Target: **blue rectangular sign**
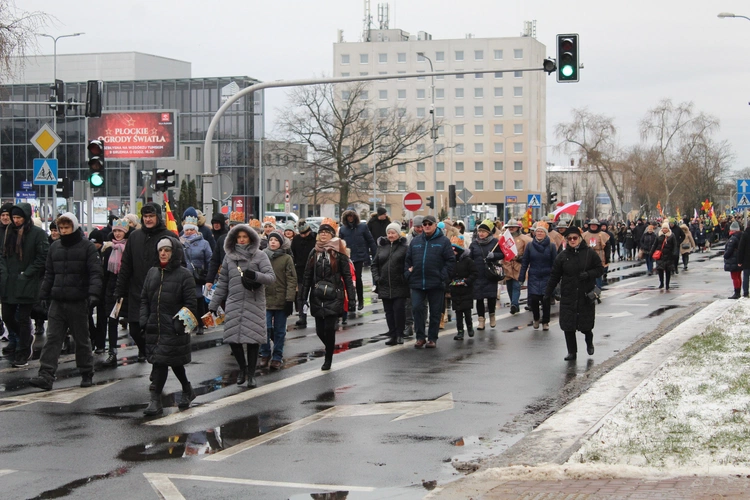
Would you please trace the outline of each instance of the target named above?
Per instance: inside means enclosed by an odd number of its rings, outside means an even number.
[[[33,185],[57,185],[58,181],[58,160],[50,158],[33,159]]]
[[[30,181],[21,181],[21,189],[25,191],[27,191],[33,189],[33,183]]]
[[[527,206],[530,208],[541,208],[541,195],[537,194],[528,194],[527,197]]]
[[[750,208],[750,193],[738,192],[737,195],[737,201],[736,208],[741,209]]]
[[[16,192],[15,193],[15,197],[23,199],[36,198],[36,192],[34,191],[18,191]]]

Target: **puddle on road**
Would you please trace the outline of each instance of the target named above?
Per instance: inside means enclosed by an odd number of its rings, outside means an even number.
[[[646,318],[652,318],[657,317],[663,314],[667,311],[678,308],[682,307],[683,306],[675,305],[669,305],[657,309],[652,312],[645,317]]]
[[[59,498],[69,496],[75,490],[98,480],[114,478],[122,476],[129,472],[129,468],[125,467],[121,467],[112,471],[102,474],[95,475],[72,481],[55,489],[48,490],[33,498],[30,500],[38,500]]]

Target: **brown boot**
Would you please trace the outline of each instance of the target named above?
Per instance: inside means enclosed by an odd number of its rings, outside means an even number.
[[[267,368],[269,367],[270,357],[260,357],[258,364],[258,367],[261,368]]]
[[[496,327],[496,317],[495,313],[490,313],[490,320],[489,320],[491,329]]]
[[[485,317],[481,316],[479,316],[478,319],[478,323],[477,330],[485,330]]]
[[[439,325],[439,329],[442,330],[444,329],[446,321],[446,314],[444,313],[441,317]]]

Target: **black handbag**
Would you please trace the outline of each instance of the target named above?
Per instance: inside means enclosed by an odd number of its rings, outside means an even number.
[[[336,286],[332,282],[325,280],[317,281],[317,262],[314,262],[313,266],[313,277],[315,284],[314,283],[313,294],[318,300],[325,301],[334,301],[337,297],[337,291]]]
[[[488,261],[484,255],[485,270],[489,281],[499,282],[504,280],[504,269],[501,264],[498,264],[497,261]],[[497,247],[500,241],[498,241],[491,251],[487,253],[492,253]],[[481,253],[481,247],[480,250]]]
[[[193,277],[197,285],[202,285],[206,283],[207,273],[207,269],[203,268],[196,268],[192,262],[192,261],[188,259],[189,264],[192,268]]]

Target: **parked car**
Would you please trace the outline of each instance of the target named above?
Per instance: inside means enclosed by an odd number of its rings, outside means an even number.
[[[265,212],[263,216],[275,216],[277,224],[283,224],[291,220],[296,226],[299,219],[297,215],[293,213],[277,212]]]

